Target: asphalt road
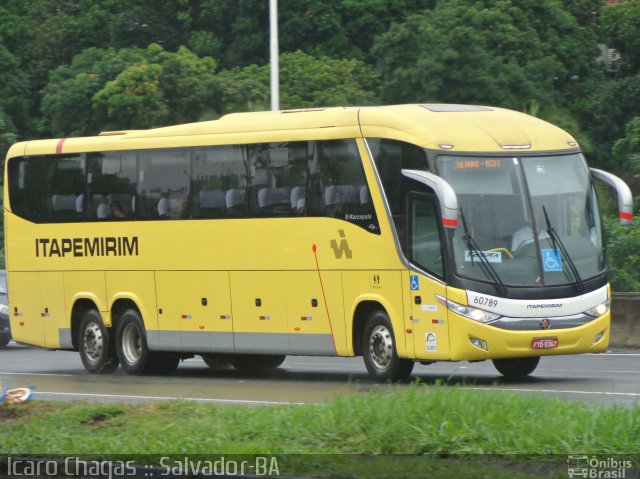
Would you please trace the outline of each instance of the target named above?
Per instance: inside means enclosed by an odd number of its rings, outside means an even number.
[[[375,387],[401,388],[407,385],[379,386],[369,379],[361,358],[289,357],[279,369],[269,374],[242,374],[233,369],[211,370],[199,357],[182,362],[177,371],[169,375],[137,377],[124,374],[121,370],[109,375],[90,375],[84,369],[77,353],[28,348],[11,342],[8,347],[0,350],[0,380],[5,388],[34,386],[34,398],[60,401],[85,400],[96,402],[140,402],[181,398],[195,401],[228,404],[255,405],[278,403],[292,404],[325,401],[337,396],[368,390]],[[480,390],[518,391],[524,394],[540,394],[608,405],[640,406],[640,351],[634,350],[594,355],[567,356],[543,358],[533,375],[525,380],[510,382],[503,380],[490,362],[474,363],[439,363],[427,366],[417,365],[413,374],[424,382],[426,387],[437,382]]]

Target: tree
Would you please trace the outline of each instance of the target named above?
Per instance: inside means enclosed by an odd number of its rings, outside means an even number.
[[[212,110],[217,90],[214,85],[216,62],[210,57],[200,58],[183,46],[175,53],[165,51],[160,45],[152,44],[147,49],[131,48],[116,50],[89,49],[76,56],[70,67],[60,67],[52,73],[51,80],[44,90],[42,108],[44,115],[42,130],[53,136],[85,135],[94,134],[103,129],[145,128],[197,120]]]
[[[613,160],[617,171],[619,171],[632,186],[636,195],[640,193],[640,116],[637,116],[627,124],[625,129],[626,135],[615,142],[612,151]]]
[[[609,47],[615,48],[621,55],[621,59],[618,63],[618,75],[631,75],[640,73],[640,0],[630,0],[622,4],[606,6],[603,11],[600,23],[601,33],[601,37],[604,43]]]
[[[14,134],[17,129],[22,130],[26,129],[29,119],[29,86],[27,77],[21,69],[17,58],[0,42],[0,107],[4,113],[4,121]]]
[[[623,78],[611,80],[590,81],[585,87],[585,94],[583,99],[575,104],[574,109],[586,132],[592,140],[596,156],[594,162],[597,166],[615,171],[621,171],[613,160],[610,153],[614,142],[625,135],[625,125],[635,117],[640,115],[640,76],[631,76]]]
[[[0,163],[4,166],[4,160],[6,156],[8,150],[11,145],[17,141],[17,138],[14,130],[13,129],[11,120],[0,107]]]
[[[439,1],[433,10],[409,17],[402,23],[393,25],[388,32],[378,37],[372,52],[377,61],[377,67],[384,81],[382,95],[385,102],[419,102],[426,101],[489,103],[520,109],[533,99],[543,107],[564,104],[572,93],[575,80],[590,74],[595,56],[595,38],[585,29],[580,28],[575,18],[555,2],[486,0],[481,2],[466,0]]]
[[[371,67],[358,60],[334,60],[327,57],[317,58],[302,52],[283,53],[280,58],[280,98],[281,108],[288,109],[345,105],[367,105],[379,103],[375,93],[380,81]],[[253,65],[245,68],[224,72],[220,75],[223,103],[219,107],[221,111],[234,111],[252,109],[267,109],[269,102],[269,65]]]

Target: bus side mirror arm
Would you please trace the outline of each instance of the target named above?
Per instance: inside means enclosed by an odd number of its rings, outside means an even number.
[[[616,191],[618,199],[619,216],[620,224],[623,225],[628,225],[632,224],[633,214],[633,196],[631,191],[627,184],[620,178],[608,172],[598,169],[590,168],[591,173],[594,178],[599,180],[610,186]]]
[[[450,229],[457,229],[458,225],[458,205],[457,196],[451,185],[444,179],[432,173],[418,170],[414,170],[402,169],[402,174],[407,177],[424,184],[434,191],[439,201],[443,226]]]

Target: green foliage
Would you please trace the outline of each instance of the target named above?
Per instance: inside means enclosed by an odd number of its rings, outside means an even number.
[[[613,159],[617,168],[625,172],[625,176],[636,183],[639,183],[640,177],[640,115],[632,120],[627,124],[625,129],[626,135],[622,138],[616,141],[613,147]]]
[[[462,387],[424,386],[417,385],[403,390],[381,389],[334,400],[324,404],[265,406],[252,409],[249,415],[246,407],[209,405],[184,402],[158,403],[147,405],[89,405],[78,403],[59,405],[37,401],[20,407],[24,415],[5,423],[10,426],[0,430],[1,453],[58,454],[72,452],[76,454],[209,454],[213,451],[226,454],[454,454],[569,454],[579,451],[590,454],[630,453],[640,448],[640,408],[601,407],[580,403],[512,393],[466,390]]]
[[[0,164],[4,164],[4,159],[8,150],[11,145],[17,141],[17,138],[12,126],[11,122],[4,111],[0,107]]]
[[[607,242],[609,269],[609,277],[613,291],[619,292],[632,291],[640,291],[640,226],[637,221],[631,226],[621,226],[616,219],[605,219],[605,233]]]
[[[286,109],[347,105],[368,105],[376,103],[375,91],[378,87],[379,80],[372,67],[357,60],[336,60],[326,57],[317,58],[301,52],[281,54],[280,59],[280,98],[281,108]],[[221,107],[221,111],[234,111],[252,109],[265,109],[269,104],[270,65],[252,66],[227,72],[220,75],[223,86],[223,103],[227,108]]]
[[[554,2],[542,2],[530,0],[524,2],[455,0],[451,1],[439,1],[432,11],[410,16],[402,23],[393,25],[388,32],[378,36],[373,49],[383,79],[383,100],[408,102],[427,101],[485,103],[521,109],[527,103],[534,100],[544,107],[563,104],[564,97],[572,92],[572,81],[589,73],[596,46],[595,39],[588,30],[580,28],[575,18]]]
[[[621,59],[618,66],[619,73],[632,75],[640,72],[640,0],[630,0],[621,4],[611,5],[604,9],[600,21],[600,25],[602,38],[608,47],[616,49],[621,55]]]
[[[41,126],[50,136],[83,135],[93,134],[104,129],[118,129],[143,128],[198,120],[212,107],[215,91],[211,86],[215,78],[216,62],[209,57],[200,58],[185,47],[180,47],[176,53],[167,52],[156,43],[145,49],[133,48],[118,50],[89,49],[74,58],[74,62],[68,67],[61,66],[53,72],[49,83],[44,91],[42,108],[45,120]]]

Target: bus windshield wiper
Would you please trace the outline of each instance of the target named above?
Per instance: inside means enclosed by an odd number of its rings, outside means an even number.
[[[476,256],[479,258],[480,264],[486,276],[491,279],[498,292],[502,295],[507,294],[507,289],[495,269],[487,259],[470,233],[467,224],[462,208],[459,208],[465,234],[462,239],[471,251],[471,259],[473,264],[473,257]]]
[[[542,208],[547,226],[547,230],[546,230],[552,241],[554,249],[559,249],[566,260],[573,275],[576,281],[576,284],[579,291],[585,291],[584,283],[573,260],[557,232],[556,232],[551,223],[545,206],[543,204]]]

